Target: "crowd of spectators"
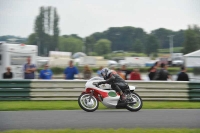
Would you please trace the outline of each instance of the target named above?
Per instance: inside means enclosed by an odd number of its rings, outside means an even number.
[[[72,80],[76,78],[80,79],[84,79],[86,80],[92,78],[93,76],[97,76],[101,77],[101,75],[100,73],[103,67],[104,66],[99,67],[99,68],[95,74],[94,73],[93,71],[88,65],[84,66],[82,73],[81,71],[82,76],[81,76],[77,67],[73,65],[73,61],[69,61],[69,66],[65,68],[65,69],[63,73],[64,75],[64,79],[68,80]],[[166,64],[158,62],[156,62],[148,71],[148,72],[147,76],[149,80],[155,80],[162,81],[173,80],[171,75],[168,71],[168,67]],[[123,79],[126,80],[145,80],[143,79],[142,78],[140,72],[138,68],[134,68],[132,71],[127,69],[126,66],[127,65],[122,65],[121,68],[117,68],[111,67],[110,69],[117,72],[116,73]],[[24,75],[24,79],[33,79],[37,78],[35,76],[36,69],[37,71],[36,65],[31,63],[31,59],[29,56],[27,59],[27,63],[24,64],[23,69]],[[53,73],[49,67],[48,64],[45,64],[43,69],[41,70],[40,70],[38,78],[41,79],[45,80],[49,80],[53,78]],[[177,74],[177,78],[175,79],[174,80],[179,81],[189,81],[189,77],[187,73],[186,72],[186,68],[183,66],[182,66]],[[11,79],[13,78],[13,74],[10,67],[6,67],[6,72],[2,74],[3,79]]]

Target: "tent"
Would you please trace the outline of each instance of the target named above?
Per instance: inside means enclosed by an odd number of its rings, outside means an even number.
[[[188,54],[184,55],[185,63],[185,67],[200,67],[200,50],[199,50],[192,52]]]
[[[73,60],[74,59],[82,57],[85,57],[86,55],[87,54],[80,52],[76,52],[78,53],[74,53],[72,56]]]
[[[108,64],[109,68],[111,66],[117,66],[118,64],[116,61],[112,60],[108,60]]]

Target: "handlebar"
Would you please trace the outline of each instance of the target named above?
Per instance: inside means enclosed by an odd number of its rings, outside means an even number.
[[[99,87],[98,82],[93,82],[93,86],[94,85],[97,87]]]

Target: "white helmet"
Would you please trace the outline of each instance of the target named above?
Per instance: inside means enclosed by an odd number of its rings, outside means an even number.
[[[103,68],[101,71],[101,74],[105,80],[106,80],[109,75],[112,71],[111,70],[107,68]]]

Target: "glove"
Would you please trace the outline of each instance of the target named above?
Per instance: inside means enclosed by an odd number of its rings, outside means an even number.
[[[97,87],[102,84],[106,84],[103,82],[99,82],[97,83],[93,83],[93,85],[95,85]]]
[[[97,84],[98,86],[101,85],[101,82],[98,82]]]

